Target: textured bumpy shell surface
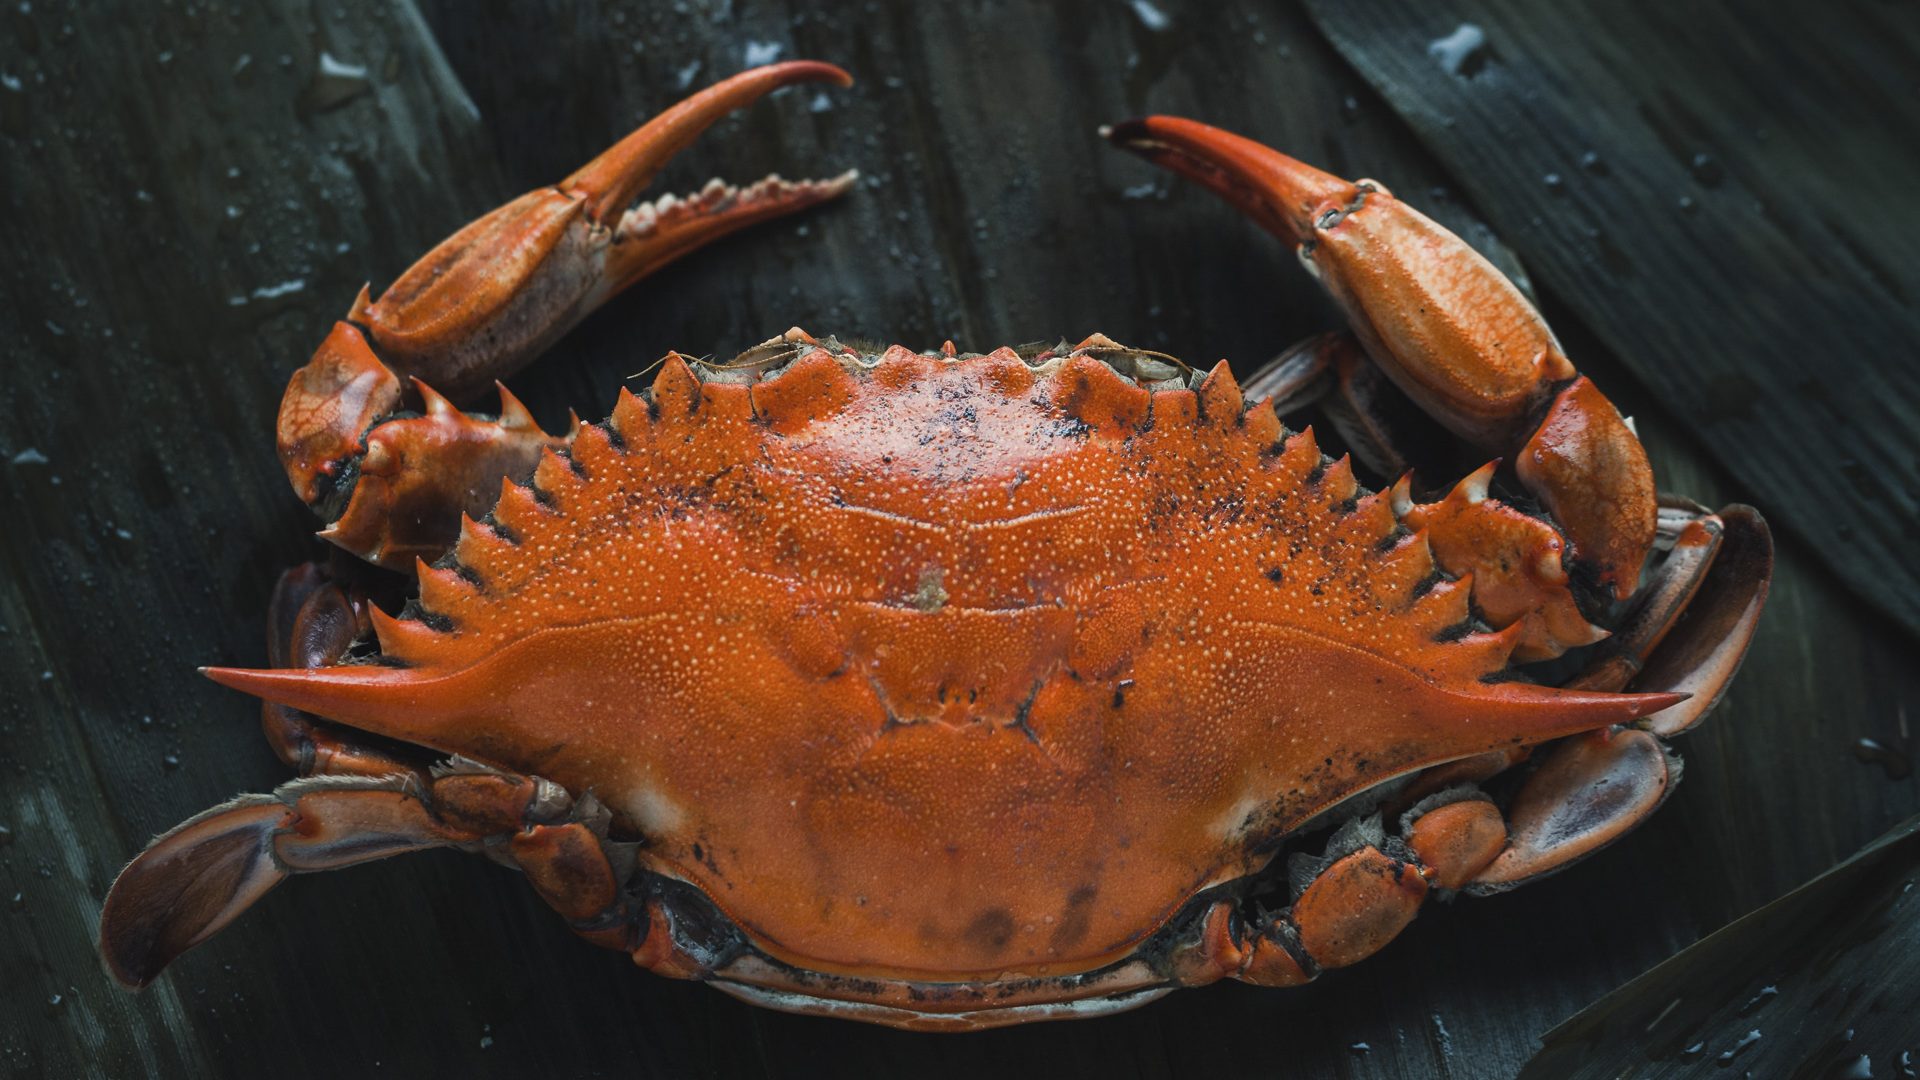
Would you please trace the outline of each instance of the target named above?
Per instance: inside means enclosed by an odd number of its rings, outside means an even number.
[[[1468,583],[1437,575],[1424,539],[1399,527],[1386,498],[1359,492],[1346,464],[1324,460],[1309,434],[1288,435],[1265,404],[1248,409],[1223,365],[1201,383],[1142,385],[1090,352],[1026,361],[1009,351],[955,360],[894,349],[876,360],[813,347],[767,378],[696,373],[672,357],[644,398],[624,394],[608,425],[583,428],[568,458],[548,453],[529,486],[507,485],[490,524],[469,524],[450,560],[422,573],[419,617],[379,623],[385,665],[263,675],[247,688],[365,729],[547,777],[605,800],[620,827],[645,837],[644,865],[698,886],[769,954],[818,971],[928,978],[1068,973],[1123,956],[1202,888],[1260,869],[1282,835],[1354,791],[1420,765],[1628,720],[1660,699],[1555,691],[1503,679],[1511,637],[1469,631]]]

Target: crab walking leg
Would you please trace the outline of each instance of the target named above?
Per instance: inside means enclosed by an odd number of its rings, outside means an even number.
[[[1536,310],[1514,284],[1463,241],[1371,181],[1349,182],[1308,166],[1248,139],[1186,119],[1153,117],[1117,125],[1106,132],[1111,141],[1210,188],[1290,244],[1346,311],[1354,332],[1380,369],[1430,416],[1488,453],[1513,457],[1520,480],[1545,505],[1571,542],[1571,556],[1610,597],[1623,599],[1633,591],[1654,538],[1656,507],[1652,476],[1643,448],[1616,409],[1589,381],[1579,375]],[[1447,569],[1477,575],[1527,553],[1536,541],[1518,534],[1509,550],[1485,554],[1484,544]],[[1532,636],[1520,659],[1539,659],[1595,637],[1578,629],[1568,641],[1550,633]],[[1485,534],[1501,522],[1451,514],[1457,521],[1436,528]],[[1539,560],[1545,590],[1563,586],[1557,551]]]
[[[1750,507],[1732,506],[1695,520],[1683,530],[1648,592],[1654,599],[1621,637],[1632,639],[1627,649],[1599,662],[1573,684],[1589,688],[1630,681],[1635,690],[1686,692],[1689,699],[1643,718],[1634,727],[1606,729],[1558,741],[1547,749],[1508,807],[1512,843],[1465,888],[1474,894],[1503,891],[1566,867],[1633,830],[1659,807],[1681,776],[1681,758],[1666,747],[1666,740],[1698,723],[1723,696],[1744,657],[1766,599],[1772,566],[1772,540],[1763,520]]]
[[[1294,854],[1287,865],[1293,904],[1248,920],[1232,902],[1220,901],[1203,915],[1194,941],[1175,960],[1172,973],[1177,982],[1194,986],[1226,976],[1265,986],[1292,986],[1310,981],[1324,970],[1354,965],[1384,947],[1409,925],[1431,892],[1457,890],[1498,856],[1507,839],[1499,809],[1475,788],[1463,785],[1425,799],[1399,817],[1400,835],[1388,836],[1380,814],[1350,820],[1330,836],[1323,855]]]
[[[333,582],[318,563],[308,563],[282,573],[269,606],[268,657],[273,667],[316,668],[337,664],[356,638],[370,630],[367,602]],[[424,776],[424,762],[407,761],[398,747],[392,752],[375,747],[349,730],[292,707],[262,702],[262,727],[267,740],[277,755],[302,776],[321,775],[383,776],[412,773]]]
[[[544,434],[503,387],[498,418],[463,415],[447,398],[466,399],[524,365],[607,299],[679,257],[748,225],[798,211],[846,192],[857,177],[852,171],[827,180],[786,181],[774,175],[742,188],[715,180],[685,199],[671,194],[627,208],[668,161],[717,120],[782,86],[810,80],[850,84],[847,73],[827,63],[795,61],[752,69],[703,90],[654,118],[560,184],[525,194],[466,226],[419,260],[375,300],[365,288],[307,365],[293,375],[283,399],[276,433],[281,460],[298,495],[332,522],[321,535],[364,559],[404,573],[418,557],[435,558],[457,534],[460,512],[483,513],[502,476],[524,476],[544,449],[564,446],[569,437]]]
[[[1358,341],[1349,330],[1325,332],[1298,343],[1255,372],[1241,387],[1247,400],[1270,399],[1276,413],[1284,416],[1317,403],[1356,458],[1379,476],[1399,476],[1410,471],[1409,449],[1431,425],[1398,390],[1386,384],[1379,368],[1367,360]]]
[[[444,846],[479,851],[524,869],[538,892],[588,938],[625,948],[627,941],[619,882],[604,841],[607,814],[590,796],[575,802],[558,784],[455,759],[423,779],[417,775],[313,777],[292,781],[269,795],[246,795],[206,811],[155,839],[116,879],[103,905],[99,945],[111,974],[122,984],[135,989],[151,982],[175,957],[211,937],[291,874],[337,869],[402,853]]]

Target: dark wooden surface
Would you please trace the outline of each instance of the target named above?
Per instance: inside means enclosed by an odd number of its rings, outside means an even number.
[[[1920,815],[1903,823],[1833,870],[1704,939],[1598,1001],[1543,1037],[1544,1048],[1527,1065],[1520,1080],[1557,1080],[1568,1077],[1672,1077],[1737,1067],[1751,1076],[1835,1077],[1910,1076],[1920,1064],[1912,1042],[1914,1007],[1920,1000],[1920,918],[1914,911],[1920,904]]]
[[[1308,0],[1319,26],[1486,212],[1502,235],[1529,255],[1532,272],[1694,430],[1701,446],[1747,488],[1764,493],[1772,519],[1810,545],[1865,598],[1920,633],[1920,563],[1910,557],[1920,525],[1920,362],[1920,216],[1906,171],[1887,156],[1889,142],[1920,127],[1911,61],[1920,54],[1920,22],[1908,4],[1775,5],[1768,12],[1703,18],[1700,7],[1649,0],[1589,5],[1583,14],[1516,0],[1469,0],[1439,5]],[[1447,77],[1433,78],[1448,40],[1462,45],[1477,32],[1482,40]]]
[[[1902,200],[1920,154],[1912,139],[1914,9],[1878,3],[1827,11],[1817,32],[1773,13],[1565,11],[1562,29],[1525,10],[1422,4],[1415,15],[1270,5],[871,5],[830,15],[760,5],[271,3],[30,8],[0,12],[0,123],[5,299],[0,305],[0,688],[0,1070],[12,1075],[736,1074],[1494,1076],[1516,1074],[1552,1026],[1689,943],[1814,876],[1920,807],[1907,720],[1920,706],[1909,599],[1912,445],[1914,210]],[[286,776],[258,738],[254,707],[194,676],[197,664],[262,661],[261,622],[273,575],[319,548],[271,455],[271,419],[280,389],[364,279],[383,283],[451,228],[516,192],[553,180],[682,92],[770,54],[841,61],[861,79],[851,91],[793,91],[712,133],[662,183],[861,169],[868,180],[842,205],[723,243],[620,300],[515,383],[544,420],[606,411],[620,382],[668,348],[727,354],[796,323],[820,332],[975,348],[1092,332],[1246,369],[1334,317],[1288,254],[1214,201],[1100,145],[1096,124],[1145,111],[1181,112],[1241,130],[1340,171],[1375,176],[1485,245],[1489,220],[1536,274],[1548,314],[1580,363],[1638,420],[1666,488],[1759,505],[1786,528],[1772,605],[1743,677],[1709,725],[1684,739],[1687,781],[1646,829],[1571,872],[1508,896],[1432,909],[1381,956],[1294,993],[1221,985],[1111,1019],[940,1039],[758,1011],[575,941],[508,871],[456,855],[425,855],[294,881],[139,997],[113,990],[92,957],[93,923],[110,876],[151,834],[239,790],[267,790]],[[1720,188],[1677,190],[1638,97],[1662,88],[1725,173]],[[1459,87],[1426,48],[1463,21],[1482,25],[1501,71]],[[1715,390],[1700,381],[1743,357],[1787,355],[1812,382],[1784,385],[1775,366]],[[1599,151],[1615,183],[1590,183],[1547,155]],[[1653,244],[1620,272],[1586,229]],[[1756,232],[1734,194],[1762,180],[1775,197]],[[1781,66],[1803,29],[1820,62]],[[1550,166],[1566,177],[1559,195],[1536,194]]]

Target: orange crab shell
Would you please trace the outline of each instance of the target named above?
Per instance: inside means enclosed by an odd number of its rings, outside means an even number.
[[[1513,635],[1473,632],[1468,584],[1438,573],[1424,537],[1399,526],[1388,498],[1359,490],[1346,463],[1323,458],[1310,432],[1288,435],[1265,402],[1248,409],[1224,363],[1203,379],[1151,379],[1132,353],[1103,345],[1024,359],[1010,350],[954,359],[894,348],[878,358],[807,344],[771,375],[667,360],[647,396],[623,394],[608,424],[583,428],[567,456],[547,452],[528,486],[507,484],[489,524],[468,522],[450,559],[423,571],[414,617],[377,620],[384,663],[293,671],[210,671],[221,682],[379,734],[548,778],[607,803],[619,829],[644,839],[642,865],[698,888],[768,956],[811,972],[926,981],[992,980],[1090,971],[1129,954],[1203,889],[1259,871],[1287,834],[1367,786],[1433,763],[1630,721],[1678,698],[1545,689],[1506,677]]]

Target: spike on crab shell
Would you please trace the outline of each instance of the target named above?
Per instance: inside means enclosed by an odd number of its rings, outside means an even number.
[[[501,492],[492,513],[493,519],[517,537],[523,536],[547,517],[549,512],[531,486],[516,482],[512,477],[502,477],[501,482]]]
[[[1390,607],[1403,608],[1417,602],[1424,593],[1423,585],[1431,589],[1437,569],[1425,530],[1420,530],[1404,535],[1375,562],[1373,577],[1376,598]]]
[[[1110,431],[1138,430],[1146,425],[1150,417],[1156,418],[1154,396],[1148,389],[1121,375],[1106,363],[1092,356],[1071,355],[1064,360],[1052,384],[1053,399],[1064,413],[1097,430]]]
[[[444,711],[440,697],[426,688],[437,679],[418,670],[393,666],[360,664],[307,669],[249,669],[204,666],[199,672],[218,684],[276,703],[332,717],[343,717],[368,730],[393,729],[394,723],[380,723],[380,717],[410,715],[417,721],[429,723]],[[374,610],[376,622],[392,628],[403,624]],[[390,630],[381,630],[383,642]]]
[[[1502,629],[1467,634],[1458,642],[1461,646],[1482,651],[1485,655],[1487,664],[1493,669],[1503,669],[1509,665],[1515,651],[1526,638],[1528,628],[1524,622],[1517,621]]]
[[[662,363],[650,389],[653,402],[661,418],[671,420],[691,416],[699,410],[702,398],[701,382],[683,356],[677,352],[669,352]]]
[[[651,421],[650,404],[626,387],[621,387],[608,422],[611,430],[623,443],[632,443],[644,437],[650,426]]]
[[[1284,427],[1271,400],[1264,398],[1243,414],[1242,421],[1249,439],[1262,446],[1270,445],[1284,435]]]
[[[1343,455],[1326,466],[1317,484],[1334,505],[1344,504],[1353,499],[1358,489],[1358,484],[1352,469],[1350,455]]]
[[[1222,359],[1208,374],[1196,390],[1201,415],[1212,424],[1229,424],[1239,420],[1244,410],[1244,399],[1239,385],[1226,361]]]
[[[1342,535],[1350,540],[1377,544],[1389,537],[1398,523],[1391,509],[1389,497],[1385,493],[1371,492],[1357,496],[1354,500],[1352,509],[1347,514],[1342,525]]]
[[[433,612],[446,613],[457,610],[479,591],[474,582],[451,567],[437,567],[429,564],[423,559],[416,559],[415,575],[419,586],[419,596],[422,607]]]
[[[1396,516],[1404,519],[1414,510],[1415,506],[1411,491],[1412,472],[1407,472],[1395,481],[1390,490],[1392,508]]]

